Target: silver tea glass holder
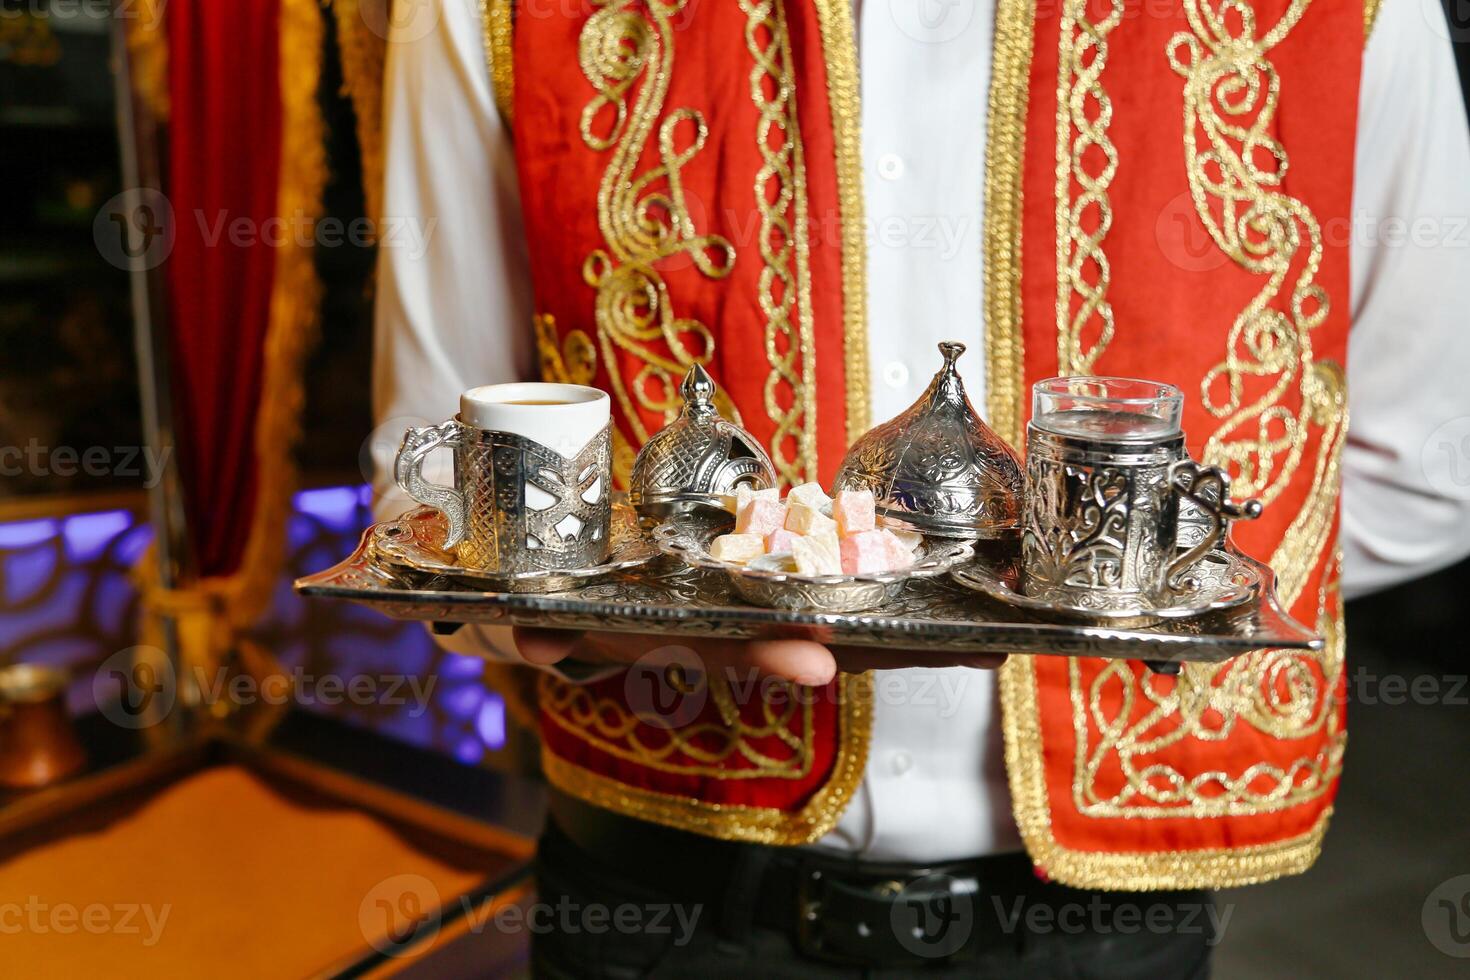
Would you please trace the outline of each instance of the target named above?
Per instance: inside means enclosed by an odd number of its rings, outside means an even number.
[[[1169,385],[1132,379],[1087,377],[1048,379],[1033,386],[1033,415],[1028,430],[1018,585],[1023,596],[1065,612],[1130,615],[1212,605],[1203,595],[1207,583],[1199,571],[1201,561],[1225,545],[1232,521],[1258,518],[1263,508],[1258,500],[1232,501],[1228,472],[1189,458],[1181,425],[1183,393]]]

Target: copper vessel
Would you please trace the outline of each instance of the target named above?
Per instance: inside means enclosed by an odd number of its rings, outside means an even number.
[[[55,668],[33,664],[15,664],[0,668],[0,785],[16,788],[35,788],[55,783],[81,770],[86,765],[86,755],[65,706],[66,672]]]

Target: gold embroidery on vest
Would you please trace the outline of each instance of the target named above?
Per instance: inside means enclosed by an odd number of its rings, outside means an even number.
[[[506,126],[511,127],[514,121],[513,0],[479,0],[486,58],[495,104]]]
[[[1012,445],[1021,445],[1024,364],[1020,293],[1021,255],[1022,161],[1035,8],[1031,0],[998,0],[996,34],[992,66],[986,158],[984,235],[985,239],[984,283],[989,425]]]
[[[542,767],[549,781],[563,791],[616,812],[718,838],[777,845],[809,844],[833,829],[864,774],[871,731],[872,687],[871,673],[841,675],[837,738],[838,752],[829,780],[796,810],[712,802],[644,789],[604,776],[554,755],[543,742]]]
[[[1056,182],[1058,374],[1090,374],[1114,334],[1113,310],[1105,296],[1110,282],[1110,267],[1102,245],[1114,218],[1107,191],[1118,167],[1118,153],[1107,132],[1114,111],[1110,99],[1100,80],[1108,59],[1108,36],[1123,17],[1122,0],[1111,0],[1106,17],[1095,23],[1087,19],[1087,0],[1065,0],[1062,11],[1057,90],[1057,141]],[[1088,150],[1095,148],[1104,158],[1095,173],[1088,168]],[[1091,215],[1095,220],[1094,230],[1085,231],[1083,221]],[[1074,180],[1082,190],[1074,202],[1071,189]],[[1073,295],[1081,299],[1074,312]],[[1094,282],[1084,274],[1091,270]]]
[[[1210,798],[1223,788],[1238,798],[1228,814],[1247,815],[1286,805],[1278,801],[1291,794],[1298,805],[1325,793],[1339,774],[1345,739],[1335,707],[1343,670],[1343,630],[1334,569],[1329,563],[1318,588],[1318,628],[1328,640],[1321,655],[1264,651],[1219,667],[1188,667],[1176,697],[1185,701],[1177,715],[1162,711],[1159,733],[1127,725],[1127,716],[1098,713],[1097,728],[1111,728],[1115,740],[1131,735],[1130,752],[1147,787],[1124,787],[1138,799],[1175,797],[1177,804],[1130,808],[1154,812],[1123,814],[1129,817],[1209,817]],[[1029,657],[1013,657],[1002,669],[1000,680],[1007,768],[1017,821],[1031,858],[1054,879],[1073,886],[1132,890],[1238,886],[1303,871],[1315,861],[1332,811],[1325,806],[1309,829],[1298,836],[1264,845],[1193,850],[1117,852],[1075,850],[1059,843],[1054,834],[1042,736],[1037,674]],[[1019,282],[1020,161],[1022,154],[1033,11],[1030,4],[1001,0],[998,10],[995,71],[991,93],[990,145],[987,152],[987,329],[989,333],[992,425],[1009,438],[1018,439],[1023,406]],[[1304,588],[1330,539],[1342,438],[1346,428],[1345,397],[1337,364],[1303,362],[1304,418],[1323,428],[1312,491],[1272,560],[1286,569],[1282,595]],[[1281,768],[1299,773],[1303,784],[1291,784],[1266,772],[1221,774],[1209,785],[1151,768],[1132,749],[1149,748],[1149,739],[1167,738],[1180,721],[1203,737],[1221,737],[1226,725],[1248,724],[1276,738],[1300,738],[1326,732],[1321,750]],[[1079,737],[1073,797],[1105,797],[1088,779],[1089,750]],[[1275,44],[1301,14],[1295,9],[1265,39],[1236,47],[1246,61]],[[1166,685],[1149,679],[1130,688],[1129,704],[1155,707]],[[1075,680],[1070,690],[1077,733],[1091,720],[1089,694]],[[1257,100],[1275,82],[1240,74],[1240,91]],[[1221,18],[1190,10],[1191,25],[1203,35]],[[1206,800],[1189,802],[1190,792],[1205,791]],[[1250,130],[1237,126],[1235,139],[1243,142]],[[1248,801],[1265,797],[1265,807]]]
[[[1322,653],[1270,649],[1240,656],[1222,665],[1186,664],[1177,678],[1137,677],[1126,661],[1111,662],[1084,690],[1077,661],[1069,664],[1077,748],[1072,791],[1078,812],[1091,817],[1202,818],[1273,812],[1307,802],[1326,792],[1340,771],[1344,736],[1338,729],[1337,686],[1342,664],[1341,638],[1333,617],[1324,606],[1318,624],[1328,640]],[[1301,740],[1326,729],[1329,737],[1315,754],[1297,758],[1284,767],[1260,761],[1237,773],[1214,770],[1185,775],[1156,756],[1189,738],[1207,742],[1228,740],[1237,726],[1248,726],[1278,741]],[[1104,793],[1097,784],[1100,771],[1123,777],[1117,789]]]
[[[1275,108],[1279,82],[1263,56],[1300,17],[1305,4],[1295,5],[1265,39],[1255,42],[1254,11],[1232,0],[1216,10],[1185,0],[1194,35],[1181,32],[1170,41],[1170,63],[1187,78],[1185,131],[1189,178],[1198,213],[1218,245],[1243,267],[1268,276],[1268,283],[1233,324],[1227,361],[1208,372],[1202,387],[1206,404],[1216,415],[1232,415],[1207,445],[1206,457],[1235,463],[1255,492],[1284,488],[1299,461],[1311,421],[1326,423],[1312,498],[1294,523],[1288,546],[1294,555],[1325,543],[1324,520],[1330,522],[1333,474],[1329,472],[1342,410],[1340,376],[1313,364],[1309,333],[1327,314],[1327,296],[1313,281],[1323,252],[1316,220],[1300,202],[1265,188],[1277,184],[1286,167],[1285,149],[1265,132]],[[1176,680],[1137,675],[1125,662],[1108,664],[1084,690],[1078,663],[1069,666],[1076,752],[1072,800],[1080,813],[1097,817],[1217,816],[1270,812],[1307,802],[1327,791],[1340,768],[1341,740],[1333,730],[1319,752],[1283,767],[1261,762],[1235,774],[1215,770],[1187,775],[1157,760],[1157,754],[1190,738],[1208,742],[1228,740],[1237,725],[1246,725],[1276,740],[1299,740],[1336,726],[1335,693],[1341,666],[1340,640],[1330,639],[1322,654],[1265,649],[1218,665],[1187,664]],[[1303,228],[1312,249],[1293,289],[1290,315],[1269,308],[1299,252]],[[1267,396],[1249,406],[1243,404],[1242,377],[1279,376]],[[1304,406],[1298,416],[1274,405],[1300,371]],[[1250,420],[1259,420],[1254,440],[1228,444],[1223,437]],[[1253,153],[1264,148],[1276,163],[1274,173],[1258,170]],[[1102,770],[1123,780],[1112,793],[1101,791],[1096,780]],[[1293,561],[1291,585],[1298,593],[1310,570]],[[1224,9],[1239,13],[1240,35],[1229,34]],[[1274,455],[1284,449],[1289,458],[1271,480]],[[1222,202],[1222,220],[1214,219],[1206,194]],[[1212,400],[1222,377],[1229,394],[1224,404]],[[1195,127],[1203,128],[1210,146],[1201,153]],[[1246,116],[1245,125],[1220,117],[1218,105],[1230,116]],[[1329,626],[1324,593],[1318,619]]]
[[[852,10],[848,0],[814,0],[826,64],[827,97],[832,118],[842,240],[842,270],[847,442],[853,443],[871,427],[866,309],[867,288],[865,226],[860,137],[860,94]]]
[[[760,723],[747,723],[741,716],[729,680],[718,674],[711,676],[706,694],[718,709],[722,721],[669,725],[648,725],[634,712],[610,698],[595,698],[586,686],[569,684],[548,675],[543,676],[540,703],[544,715],[560,727],[603,752],[660,771],[722,779],[778,778],[797,779],[809,775],[813,759],[813,724],[811,699],[793,685],[782,683],[768,693],[764,685],[749,685],[761,700]],[[758,749],[754,741],[775,738],[788,750],[778,756]],[[748,766],[729,765],[736,756],[746,761]],[[653,738],[640,737],[640,727]]]
[[[725,237],[697,232],[683,188],[682,167],[702,150],[709,131],[703,114],[687,106],[662,115],[673,65],[674,35],[671,19],[683,11],[686,0],[641,4],[633,0],[593,0],[598,8],[580,31],[578,64],[597,93],[581,112],[580,135],[589,149],[612,152],[598,190],[598,222],[606,247],[591,251],[583,264],[583,280],[596,289],[595,314],[599,340],[614,395],[640,443],[650,435],[639,414],[640,408],[672,421],[680,404],[678,385],[690,365],[708,363],[714,352],[714,335],[701,321],[675,316],[668,287],[656,263],[681,255],[709,279],[723,279],[732,269],[736,251]],[[642,365],[629,385],[618,370],[617,349],[635,357]],[[656,128],[658,164],[640,175],[636,168]],[[715,398],[722,411],[738,421],[738,412],[722,390]],[[642,78],[631,109],[627,101],[628,92]]]
[[[1222,422],[1206,443],[1205,460],[1231,469],[1239,495],[1258,496],[1268,505],[1287,485],[1301,460],[1316,382],[1310,332],[1326,318],[1330,300],[1315,278],[1324,254],[1319,222],[1302,202],[1278,190],[1289,164],[1284,147],[1271,134],[1281,84],[1274,66],[1264,57],[1301,19],[1309,0],[1294,0],[1276,26],[1257,40],[1255,9],[1240,0],[1219,0],[1218,9],[1207,0],[1184,0],[1191,31],[1175,33],[1168,44],[1170,66],[1184,78],[1186,172],[1197,214],[1217,246],[1242,268],[1267,278],[1265,284],[1232,324],[1225,359],[1208,372],[1201,384],[1202,403]],[[1301,391],[1301,408],[1294,412],[1282,400],[1294,383]],[[1259,378],[1269,382],[1265,392],[1248,401],[1245,384]],[[1284,309],[1272,306],[1298,264]]]
[[[1312,484],[1304,504],[1288,528],[1268,563],[1277,576],[1278,596],[1287,609],[1295,605],[1313,570],[1317,568],[1330,540],[1341,487],[1340,462],[1348,427],[1348,416],[1345,372],[1337,363],[1324,359],[1314,363],[1311,390],[1311,421],[1322,429]]]
[[[594,386],[597,361],[596,347],[584,331],[574,328],[559,342],[554,316],[550,314],[534,314],[533,323],[540,365],[540,375],[544,381]],[[612,429],[612,467],[615,484],[626,486],[636,454],[619,427],[615,425]]]
[[[1372,31],[1380,9],[1382,0],[1365,0],[1364,7],[1364,40],[1365,44]]]
[[[771,369],[764,388],[765,411],[776,426],[768,447],[779,477],[791,486],[816,478],[815,410],[813,381],[815,347],[811,314],[808,228],[804,154],[797,118],[792,61],[784,8],[777,0],[740,0],[747,17],[745,41],[755,63],[750,74],[751,99],[760,115],[756,136],[763,163],[755,178],[754,196],[760,219],[760,250],[764,263],[760,278],[760,307],[766,319],[765,350]]]

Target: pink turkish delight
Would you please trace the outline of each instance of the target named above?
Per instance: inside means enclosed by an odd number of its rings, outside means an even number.
[[[760,535],[762,538],[785,525],[787,507],[778,501],[762,497],[754,497],[737,513],[736,520],[735,533]]]
[[[837,523],[839,532],[843,537],[875,529],[875,500],[872,490],[863,490],[844,490],[837,493],[833,505],[833,516]]]
[[[846,574],[862,574],[882,572],[889,570],[892,559],[891,545],[879,530],[868,530],[859,532],[842,538],[840,544],[842,571]]]
[[[896,570],[910,567],[915,563],[914,551],[917,547],[917,542],[912,546],[899,534],[888,528],[883,528],[877,532],[883,536],[889,552],[889,570]],[[919,541],[923,540],[920,534]]]
[[[793,543],[800,536],[790,530],[783,527],[770,532],[766,537],[765,542],[766,552],[770,554],[791,553],[793,549]]]

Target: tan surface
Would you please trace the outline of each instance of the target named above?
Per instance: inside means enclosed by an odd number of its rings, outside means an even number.
[[[369,949],[369,943],[440,897],[447,902],[487,876],[455,855],[435,857],[372,816],[279,791],[241,767],[227,766],[203,770],[157,791],[130,810],[120,807],[118,814],[90,814],[60,837],[0,864],[0,974],[30,977],[302,977]]]

